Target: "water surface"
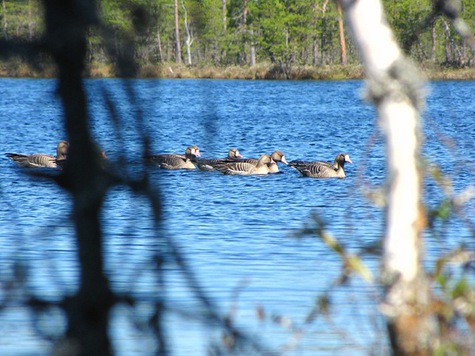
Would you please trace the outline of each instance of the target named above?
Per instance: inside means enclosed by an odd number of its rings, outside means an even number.
[[[148,202],[121,186],[110,191],[104,205],[105,252],[106,266],[115,292],[133,292],[137,296],[163,295],[171,308],[191,313],[202,308],[195,292],[188,286],[180,268],[174,263],[166,264],[165,289],[156,282],[148,264],[157,252],[167,248],[163,236],[172,239],[180,249],[205,293],[223,315],[232,312],[235,324],[272,349],[289,355],[355,354],[384,351],[386,346],[382,321],[377,311],[378,288],[356,280],[342,289],[333,286],[341,271],[340,259],[315,237],[294,238],[315,212],[327,225],[327,230],[353,253],[379,241],[384,231],[384,211],[363,195],[363,188],[379,189],[384,185],[385,173],[384,145],[373,108],[361,100],[363,81],[326,82],[186,80],[137,80],[124,83],[118,80],[87,80],[93,134],[113,162],[125,154],[132,174],[140,172],[141,126],[152,137],[152,151],[156,153],[184,152],[188,145],[198,145],[204,157],[223,157],[231,147],[237,147],[245,157],[256,157],[280,148],[289,160],[299,159],[332,161],[339,152],[347,152],[355,164],[346,166],[347,178],[323,180],[303,178],[291,167],[281,166],[281,173],[262,177],[225,176],[215,172],[150,170],[151,183],[160,191],[164,203],[163,224],[157,236]],[[24,174],[5,157],[0,162],[2,174],[0,185],[0,275],[5,280],[12,272],[13,262],[19,260],[29,266],[28,289],[36,295],[53,300],[76,290],[78,273],[69,197],[51,182],[36,180]],[[470,104],[475,90],[475,82],[431,82],[423,123],[425,138],[423,149],[423,164],[437,164],[452,181],[454,194],[459,194],[473,184],[474,170],[473,160],[475,125],[475,107]],[[0,100],[1,113],[0,142],[3,152],[36,153],[54,153],[57,142],[65,138],[61,118],[61,105],[55,94],[55,80],[1,79]],[[0,348],[13,355],[48,353],[48,345],[32,329],[28,312],[20,306],[3,311],[0,339]],[[220,331],[201,321],[167,313],[168,338],[174,355],[205,355],[210,341],[220,342]],[[454,214],[444,225],[438,225],[439,236],[430,231],[426,232],[427,264],[429,268],[437,255],[463,243],[473,249],[473,201],[462,206],[466,221]],[[148,354],[154,349],[152,339],[135,330],[128,317],[131,310],[116,308],[111,329],[119,355]],[[304,323],[318,296],[332,289],[332,318],[319,317],[311,323]],[[425,185],[425,199],[429,208],[436,207],[445,195],[429,175]],[[123,129],[116,133],[103,96],[108,94],[117,107]],[[366,255],[365,262],[376,273],[379,259]],[[52,318],[60,332],[65,324],[60,314]],[[257,308],[263,308],[266,318],[259,320]],[[131,102],[127,88],[132,88],[136,98]]]

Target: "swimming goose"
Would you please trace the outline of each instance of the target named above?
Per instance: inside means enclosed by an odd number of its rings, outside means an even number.
[[[232,162],[224,162],[220,164],[215,166],[215,169],[225,174],[232,175],[262,175],[270,173],[270,166],[275,163],[269,155],[265,154],[258,159],[257,164],[250,163],[243,160],[236,161]]]
[[[277,162],[281,162],[285,164],[286,165],[288,165],[288,163],[283,152],[279,150],[275,150],[271,155],[271,157],[276,163],[272,165],[270,165],[270,173],[275,173],[279,172],[279,168],[278,167]]]
[[[317,162],[293,161],[288,164],[298,170],[302,175],[307,177],[322,178],[345,178],[346,176],[344,169],[345,162],[352,163],[352,162],[348,154],[339,153],[336,157],[333,163],[325,162]]]
[[[200,151],[198,146],[189,146],[186,150],[185,155],[175,154],[163,154],[151,155],[144,158],[150,163],[158,164],[160,168],[169,170],[186,169],[196,169],[196,157],[200,157]]]
[[[269,169],[270,169],[269,173],[275,173],[279,172],[279,168],[278,167],[277,162],[281,162],[287,165],[288,165],[288,163],[283,152],[279,150],[275,150],[270,156],[274,162],[274,163],[269,164]],[[250,158],[246,159],[242,159],[239,161],[244,162],[250,163],[256,165],[257,165],[258,161],[258,159],[253,158]]]
[[[56,157],[52,155],[44,154],[29,154],[6,153],[6,156],[13,160],[17,164],[22,167],[31,168],[61,168],[57,163],[58,160],[63,160],[67,159],[69,144],[67,141],[60,141],[57,146],[57,153]]]
[[[240,153],[237,148],[233,148],[229,150],[227,158],[202,159],[198,159],[198,167],[202,170],[210,171],[215,169],[215,166],[221,164],[225,162],[229,162],[236,161],[243,157]]]

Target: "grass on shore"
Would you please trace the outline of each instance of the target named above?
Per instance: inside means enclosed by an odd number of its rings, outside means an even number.
[[[249,80],[262,79],[286,79],[279,67],[271,64],[261,64],[251,67],[229,66],[225,67],[205,66],[189,66],[172,63],[166,63],[158,65],[147,64],[139,68],[137,72],[137,78],[170,78],[174,79],[185,78],[218,79],[245,79]],[[290,80],[333,80],[364,79],[364,73],[361,65],[326,65],[324,66],[294,66],[291,71]],[[57,74],[55,66],[50,63],[41,63],[34,66],[20,60],[0,61],[0,77],[37,78],[54,78]],[[475,80],[475,68],[471,67],[457,69],[432,65],[423,65],[419,67],[429,80]],[[92,63],[88,67],[84,77],[95,78],[111,78],[116,77],[114,66],[110,64],[100,63]]]
[[[287,79],[280,69],[276,66],[268,64],[261,64],[251,67],[229,66],[225,67],[205,66],[200,66],[190,67],[183,65],[178,65],[173,63],[156,66],[149,65],[144,67],[139,70],[139,77],[148,78],[191,78],[214,79],[245,79],[249,80],[260,79]],[[344,67],[336,65],[334,66],[297,66],[292,69],[289,80],[326,80],[357,79],[362,78],[362,71],[361,66],[350,66]]]

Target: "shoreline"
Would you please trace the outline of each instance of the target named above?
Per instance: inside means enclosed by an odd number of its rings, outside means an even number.
[[[230,66],[226,67],[206,66],[189,66],[172,63],[165,63],[156,65],[148,64],[138,68],[133,78],[142,79],[223,79],[258,80],[364,80],[363,66],[359,65],[296,66],[292,67],[290,73],[290,78],[286,78],[278,66],[264,63],[251,67]],[[52,64],[44,64],[33,66],[21,61],[0,62],[0,78],[56,78],[56,67]],[[431,81],[444,80],[475,80],[475,67],[453,68],[432,65],[428,66],[417,64],[424,78]],[[84,77],[89,79],[108,78],[119,78],[115,73],[114,66],[110,64],[92,63],[87,66]]]

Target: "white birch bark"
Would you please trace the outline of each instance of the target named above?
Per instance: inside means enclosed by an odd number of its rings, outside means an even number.
[[[3,15],[3,30],[4,34],[3,35],[5,40],[8,40],[8,24],[7,19],[6,4],[5,0],[2,1]]]
[[[157,35],[156,40],[157,38],[157,44],[158,52],[159,62],[163,62],[163,60],[164,60],[162,47],[161,36],[160,30],[157,25]]]
[[[175,0],[174,5],[175,26],[175,59],[176,63],[180,64],[182,63],[181,56],[180,31],[179,33],[179,11],[178,0]]]
[[[413,281],[417,276],[419,264],[418,242],[420,230],[418,225],[421,188],[419,169],[417,160],[419,153],[419,113],[418,108],[421,92],[417,92],[421,84],[414,70],[404,57],[389,27],[384,19],[382,6],[379,0],[360,0],[358,1],[347,1],[346,14],[354,36],[359,46],[368,81],[369,97],[376,105],[379,117],[379,122],[386,136],[389,182],[389,188],[387,192],[387,226],[384,244],[384,265],[387,270],[398,273],[404,281]]]
[[[227,2],[226,0],[222,0],[222,8],[223,26],[223,33],[226,34],[227,28]]]
[[[193,39],[190,32],[188,23],[187,18],[187,11],[183,0],[181,0],[181,4],[184,12],[184,23],[185,29],[187,36],[186,42],[187,52],[187,65],[190,66],[192,65],[191,48],[192,42],[193,44]]]
[[[424,216],[421,204],[422,189],[420,168],[418,162],[421,137],[419,124],[420,118],[419,112],[423,101],[423,82],[417,70],[403,55],[385,19],[381,0],[343,0],[347,23],[350,27],[360,51],[367,79],[367,95],[377,108],[380,126],[385,134],[388,172],[386,198],[386,227],[383,248],[382,276],[387,288],[385,302],[382,309],[387,316],[391,339],[394,352],[404,354],[426,350],[430,347],[432,323],[421,310],[427,310],[429,294],[426,281],[420,264],[422,251],[421,234],[424,223]]]

